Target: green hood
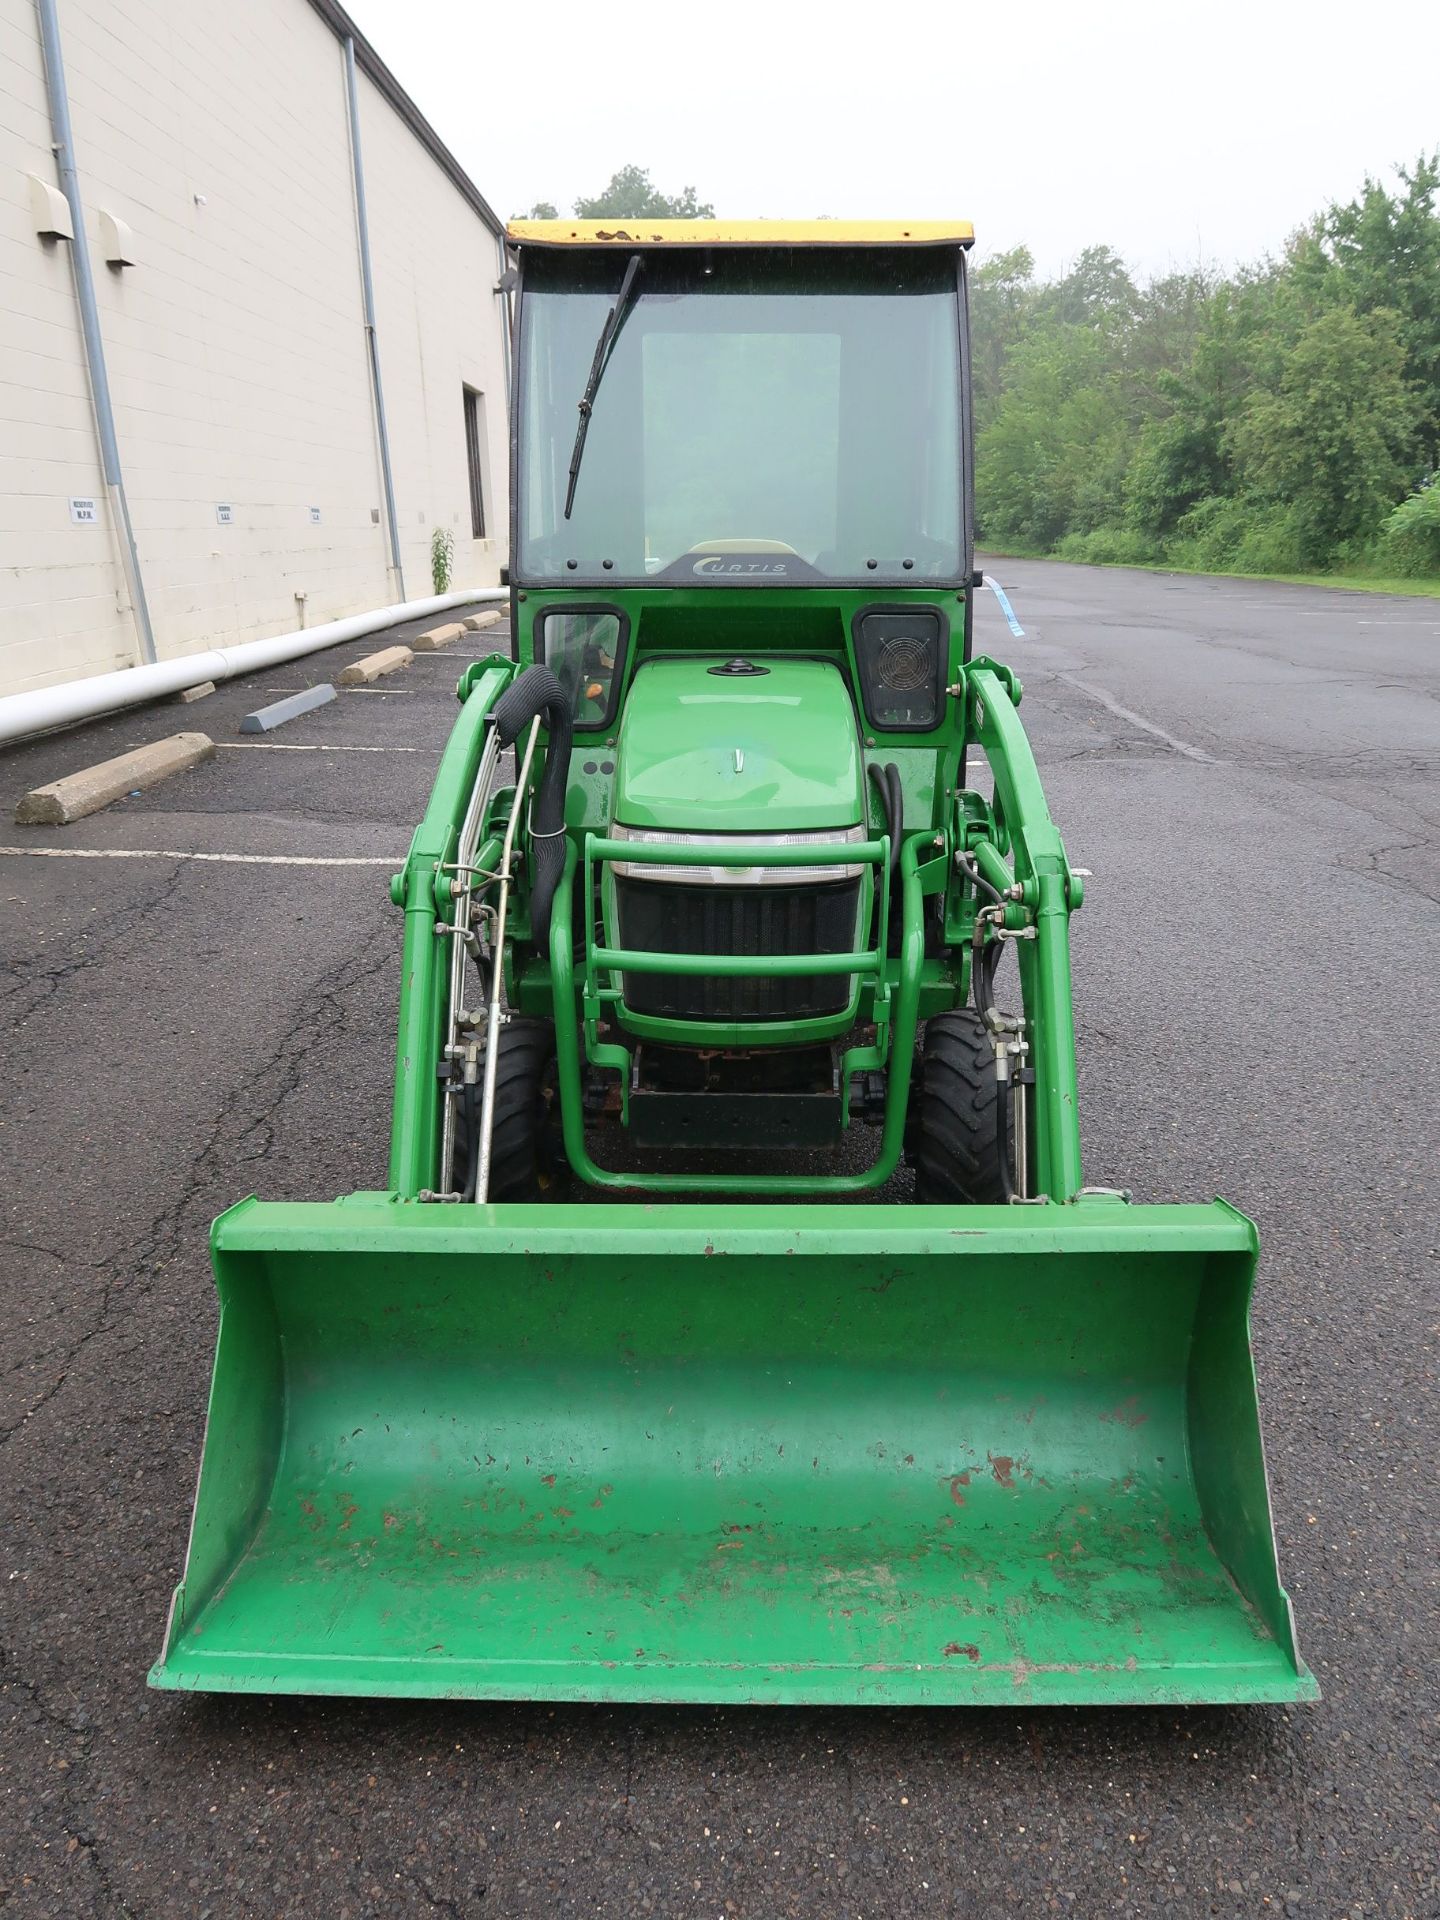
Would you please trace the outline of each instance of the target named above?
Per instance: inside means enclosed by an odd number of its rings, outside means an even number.
[[[848,828],[864,820],[863,763],[855,713],[845,681],[835,666],[815,660],[766,659],[764,673],[731,676],[712,672],[722,657],[653,660],[637,669],[621,716],[614,791],[614,820],[620,825],[703,832],[781,832]]]

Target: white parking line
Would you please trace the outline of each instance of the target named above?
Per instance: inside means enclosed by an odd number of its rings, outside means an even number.
[[[414,690],[395,687],[349,686],[337,688],[337,694],[344,695],[357,693],[372,694],[376,693],[389,694],[401,694],[413,698]],[[293,694],[306,690],[302,688],[294,687],[267,686],[262,691],[271,694]]]
[[[220,750],[261,750],[329,752],[340,751],[375,752],[391,753],[442,752],[441,747],[423,748],[415,746],[359,745],[335,743],[237,742],[218,742]]]
[[[403,856],[295,856],[186,850],[0,846],[0,857],[27,857],[93,859],[162,859],[166,860],[307,867],[389,867],[393,871],[404,865]]]
[[[1058,677],[1101,705],[1117,717],[1157,738],[1185,757],[1198,762],[1214,764],[1214,757],[1200,749],[1173,736],[1156,724],[1123,705],[1105,689],[1091,685],[1068,673],[1062,673]]]

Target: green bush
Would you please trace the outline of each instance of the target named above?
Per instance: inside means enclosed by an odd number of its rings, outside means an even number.
[[[1179,521],[1174,539],[1167,546],[1167,556],[1180,566],[1204,571],[1250,573],[1292,573],[1306,569],[1305,538],[1299,515],[1293,507],[1262,504],[1250,499],[1212,496],[1198,503]]]
[[[1162,548],[1155,539],[1130,529],[1107,527],[1087,533],[1072,533],[1063,538],[1055,548],[1056,555],[1063,560],[1087,564],[1144,565],[1162,559]]]
[[[1440,572],[1440,482],[1433,482],[1403,500],[1388,516],[1381,529],[1377,556],[1382,566],[1402,577],[1417,577]]]

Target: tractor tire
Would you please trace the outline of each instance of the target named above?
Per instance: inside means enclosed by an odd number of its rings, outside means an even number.
[[[1006,1204],[1007,1196],[997,1136],[998,1093],[994,1050],[980,1016],[968,1008],[932,1017],[925,1026],[923,1056],[908,1145],[915,1170],[915,1202],[928,1205]]]
[[[496,1075],[489,1200],[499,1203],[534,1202],[551,1197],[568,1171],[564,1160],[556,1076],[554,1028],[549,1022],[513,1016],[501,1029]],[[467,1127],[462,1117],[457,1135],[455,1178],[460,1192],[468,1191],[472,1145]]]

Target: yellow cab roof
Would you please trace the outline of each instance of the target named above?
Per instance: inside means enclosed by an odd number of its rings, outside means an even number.
[[[833,219],[732,221],[728,220],[614,220],[512,220],[506,228],[510,246],[613,246],[633,249],[650,247],[833,246],[972,246],[975,236],[970,221],[845,221]]]

